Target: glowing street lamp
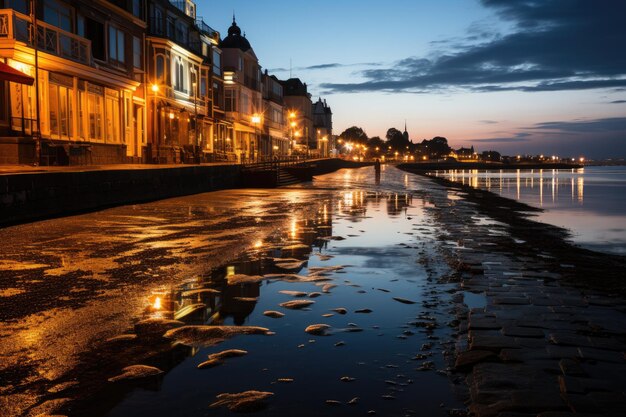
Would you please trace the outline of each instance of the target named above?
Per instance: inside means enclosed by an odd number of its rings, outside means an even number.
[[[157,147],[157,163],[160,163],[160,137],[157,132],[158,128],[157,121],[157,95],[159,91],[159,86],[156,84],[152,84],[151,89],[154,94],[153,107],[154,105],[153,112],[153,142]],[[150,157],[152,160],[152,155]]]

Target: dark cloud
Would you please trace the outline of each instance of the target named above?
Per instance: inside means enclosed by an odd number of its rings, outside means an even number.
[[[626,117],[617,117],[613,118],[607,118],[590,120],[556,121],[544,122],[535,124],[531,129],[557,131],[567,133],[587,133],[610,132],[619,132],[626,133]]]
[[[332,92],[365,92],[369,91],[418,92],[455,88],[461,88],[473,91],[543,91],[576,90],[596,88],[617,88],[626,86],[626,56],[623,52],[623,43],[626,38],[626,1],[620,0],[587,1],[574,0],[482,0],[485,6],[494,10],[499,17],[513,23],[513,32],[500,36],[480,28],[471,28],[464,41],[453,40],[450,44],[441,43],[440,48],[450,48],[432,53],[435,58],[409,57],[384,68],[361,71],[364,82],[343,84],[325,83],[321,87]]]
[[[500,122],[493,120],[481,120],[477,122],[480,122],[478,123],[485,124],[496,124]]]
[[[510,143],[529,142],[531,134],[526,132],[520,132],[510,137],[491,138],[483,139],[476,139],[471,142],[486,143]]]
[[[331,63],[327,64],[321,64],[298,68],[298,69],[307,70],[329,69],[334,68],[341,67],[344,65],[337,63]]]
[[[613,100],[615,101],[611,101],[610,104],[622,104],[626,103],[626,100]]]

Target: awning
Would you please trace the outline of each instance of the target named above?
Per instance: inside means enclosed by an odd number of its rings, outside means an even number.
[[[34,84],[34,78],[8,65],[4,63],[0,62],[0,80],[4,80],[21,84],[32,85]]]

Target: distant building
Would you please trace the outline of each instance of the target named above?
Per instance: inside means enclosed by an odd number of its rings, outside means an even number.
[[[470,148],[466,148],[462,147],[456,150],[453,150],[450,152],[450,156],[455,158],[458,160],[477,160],[478,158],[477,154],[475,153],[474,148],[472,145]]]
[[[306,154],[315,140],[312,113],[313,109],[311,97],[307,90],[307,85],[298,78],[291,78],[281,82],[283,87],[284,101],[289,120],[290,136],[292,140],[292,153],[301,154]]]
[[[261,72],[257,56],[233,17],[233,21],[228,31],[228,36],[221,40],[219,46],[222,51],[222,59],[224,74],[224,107],[226,119],[232,122],[232,149],[240,162],[255,160],[259,157],[259,147],[262,130],[262,121],[263,113]]]
[[[279,80],[274,76],[268,74],[267,69],[263,75],[263,127],[260,150],[262,155],[266,157],[275,157],[288,155],[290,150],[290,143],[286,119],[283,95],[283,87]]]
[[[144,86],[144,36],[146,28],[145,10],[143,0],[76,0],[69,2],[58,0],[3,0],[0,12],[0,62],[11,68],[0,70],[0,163],[53,165],[140,162],[145,144],[146,92]],[[26,79],[9,78],[12,69],[25,74]]]
[[[334,149],[334,143],[332,140],[332,113],[331,108],[327,105],[326,101],[319,98],[317,102],[313,103],[313,121],[315,133],[315,144],[312,148],[317,149],[318,156],[325,157],[329,156],[330,149]]]
[[[161,163],[186,162],[199,162],[204,156],[204,152],[212,148],[211,134],[212,124],[212,83],[211,70],[212,49],[220,35],[202,22],[203,31],[196,23],[196,4],[190,0],[173,2],[166,0],[148,0],[148,11],[149,21],[147,35],[149,97],[150,101],[150,155],[153,161]]]

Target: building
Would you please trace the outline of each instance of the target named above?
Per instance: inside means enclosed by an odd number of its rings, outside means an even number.
[[[292,142],[292,154],[307,155],[311,147],[314,143],[315,139],[313,135],[314,130],[313,123],[311,95],[307,92],[307,85],[297,78],[291,78],[281,82],[283,89],[285,107],[288,115],[289,131]]]
[[[317,102],[313,104],[313,122],[315,133],[315,144],[311,149],[317,149],[318,156],[323,157],[327,157],[329,154],[331,149],[334,149],[334,145],[332,131],[332,113],[331,108],[327,105],[326,101],[319,98]]]
[[[0,12],[0,62],[39,81],[31,85],[10,81],[4,71],[0,75],[0,162],[18,164],[23,163],[49,165],[120,163],[141,161],[145,144],[146,93],[144,87],[144,37],[146,26],[144,0],[72,0],[3,0]]]
[[[279,157],[289,155],[290,147],[290,143],[286,121],[282,85],[276,77],[268,74],[267,69],[263,75],[263,130],[260,149],[262,155],[266,157]]]
[[[228,30],[228,36],[222,39],[219,45],[222,52],[222,62],[224,74],[224,108],[226,120],[232,123],[231,134],[227,140],[233,144],[228,147],[229,152],[233,152],[239,162],[256,161],[260,156],[259,149],[264,117],[263,113],[261,71],[258,60],[249,42],[242,33],[233,15],[233,21]]]
[[[214,128],[213,111],[213,72],[214,49],[219,39],[219,33],[213,30],[200,19],[196,18],[196,7],[194,1],[149,0],[148,8],[147,49],[149,56],[147,65],[149,90],[149,151],[151,162],[168,163],[200,162],[209,158],[214,149],[213,132]]]

